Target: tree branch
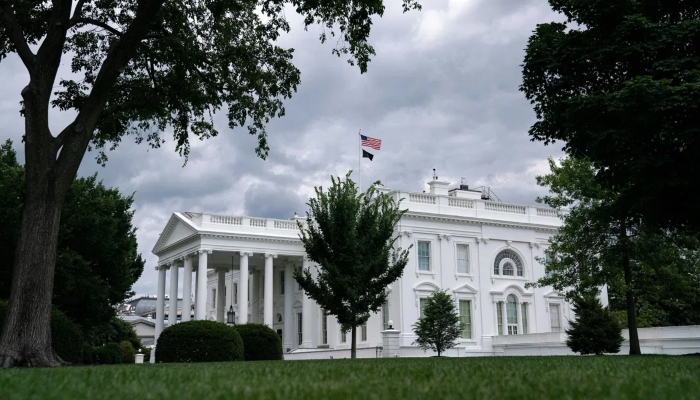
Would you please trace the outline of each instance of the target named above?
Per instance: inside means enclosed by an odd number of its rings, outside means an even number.
[[[8,3],[4,0],[0,0],[0,20],[5,26],[5,28],[22,61],[31,74],[34,68],[36,56],[30,49],[24,35],[21,27],[16,19],[14,12]]]
[[[81,14],[82,14],[82,10],[86,0],[79,0],[75,8],[72,16],[70,22],[70,26],[74,25],[74,21],[75,21],[80,18]]]
[[[95,19],[89,18],[77,18],[70,23],[69,28],[81,24],[87,24],[96,26],[104,29],[117,36],[122,36],[122,32],[112,27],[106,23]]]

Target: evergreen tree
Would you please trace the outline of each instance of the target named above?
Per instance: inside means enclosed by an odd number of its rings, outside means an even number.
[[[607,307],[603,307],[595,292],[589,292],[575,297],[573,308],[577,316],[576,320],[570,322],[570,328],[565,332],[570,336],[567,340],[567,346],[574,352],[584,355],[591,354],[618,353],[623,340],[620,324]]]
[[[351,171],[343,180],[332,177],[332,185],[326,193],[322,187],[315,188],[317,198],[312,198],[308,204],[310,208],[306,226],[299,223],[301,240],[311,261],[317,264],[317,274],[312,274],[310,269],[295,271],[294,278],[310,298],[314,300],[330,315],[335,315],[344,332],[351,331],[351,358],[356,358],[356,328],[366,322],[372,312],[377,312],[387,298],[386,287],[400,277],[408,260],[408,251],[393,247],[399,236],[394,236],[395,226],[406,211],[399,209],[400,201],[396,203],[391,196],[378,192],[373,184],[364,194],[359,194],[355,183],[349,178]]]
[[[423,310],[423,314],[413,326],[415,333],[418,337],[414,343],[424,350],[430,349],[436,351],[439,357],[445,351],[455,346],[460,335],[461,331],[461,324],[454,299],[446,291],[439,291],[432,294],[427,300]]]

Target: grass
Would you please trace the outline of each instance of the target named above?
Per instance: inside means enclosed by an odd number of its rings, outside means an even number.
[[[114,399],[125,400],[166,399],[332,399],[355,398],[364,400],[377,399],[597,399],[700,399],[700,357],[684,356],[634,356],[573,357],[520,357],[336,360],[138,365],[0,370],[0,399]]]

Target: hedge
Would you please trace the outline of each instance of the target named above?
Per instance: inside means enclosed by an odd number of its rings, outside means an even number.
[[[103,346],[95,347],[94,350],[96,362],[100,364],[120,364],[124,362],[122,357],[123,352],[122,347],[117,343],[108,343]]]
[[[129,341],[126,340],[119,343],[121,349],[122,363],[131,363],[131,364],[135,363],[135,359],[136,351],[132,345],[133,344]]]
[[[223,323],[203,320],[195,320],[176,324],[168,327],[162,331],[157,341],[155,358],[157,362],[204,362],[227,361],[242,361],[244,357],[244,346],[240,335],[237,330]]]
[[[81,331],[76,324],[71,321],[67,316],[57,309],[52,309],[50,324],[51,328],[52,347],[58,356],[64,361],[74,364],[81,364],[83,361],[82,349],[83,351],[83,337]],[[4,326],[7,302],[0,300],[0,329]]]
[[[235,328],[242,338],[244,347],[244,357],[245,361],[267,360],[283,360],[283,354],[282,343],[279,336],[274,330],[263,324],[249,323],[248,324],[236,325]]]

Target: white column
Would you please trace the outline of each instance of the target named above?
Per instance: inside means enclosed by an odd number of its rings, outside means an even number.
[[[283,340],[283,351],[286,352],[287,350],[292,348],[294,341],[294,312],[293,314],[294,288],[295,282],[293,278],[293,266],[286,266],[285,271],[284,304],[284,317]]]
[[[261,322],[258,319],[259,306],[258,305],[258,295],[259,291],[257,287],[258,280],[257,279],[258,274],[256,270],[249,270],[249,282],[248,286],[249,288],[248,299],[249,304],[250,316],[248,322],[254,323]]]
[[[169,307],[169,311],[168,326],[174,326],[177,322],[177,309],[178,287],[178,280],[179,268],[177,263],[172,263],[170,269],[170,274]]]
[[[226,300],[225,293],[225,281],[226,271],[223,269],[218,270],[217,289],[216,310],[217,322],[225,322],[225,305]]]
[[[197,290],[195,304],[195,319],[200,320],[206,320],[207,282],[207,268],[208,254],[211,254],[212,250],[199,250],[199,263],[197,273]]]
[[[167,265],[161,265],[157,267],[158,271],[157,303],[156,308],[156,319],[155,336],[156,341],[162,331],[164,327],[164,309],[165,295],[166,275]]]
[[[244,324],[248,322],[248,280],[249,276],[248,263],[248,257],[252,255],[252,253],[244,252],[240,252],[240,271],[238,293],[239,296],[238,301],[238,324]]]
[[[507,335],[509,334],[508,330],[507,313],[507,302],[503,300],[502,305],[502,317],[503,335]]]
[[[184,322],[189,321],[191,316],[192,300],[192,256],[190,255],[185,256],[183,272],[183,297],[182,314],[181,321]]]
[[[313,300],[306,295],[304,291],[302,301],[302,343],[300,347],[305,348],[311,348],[311,339],[313,327],[313,320],[315,316],[313,314]],[[303,269],[306,270],[310,265],[308,258],[304,255],[303,262]]]
[[[264,324],[272,328],[273,324],[273,277],[273,259],[277,257],[277,254],[265,254],[265,261],[264,294]]]
[[[523,334],[522,312],[522,305],[523,303],[519,301],[519,302],[515,303],[517,304],[517,308],[516,313],[517,316],[518,334]]]

